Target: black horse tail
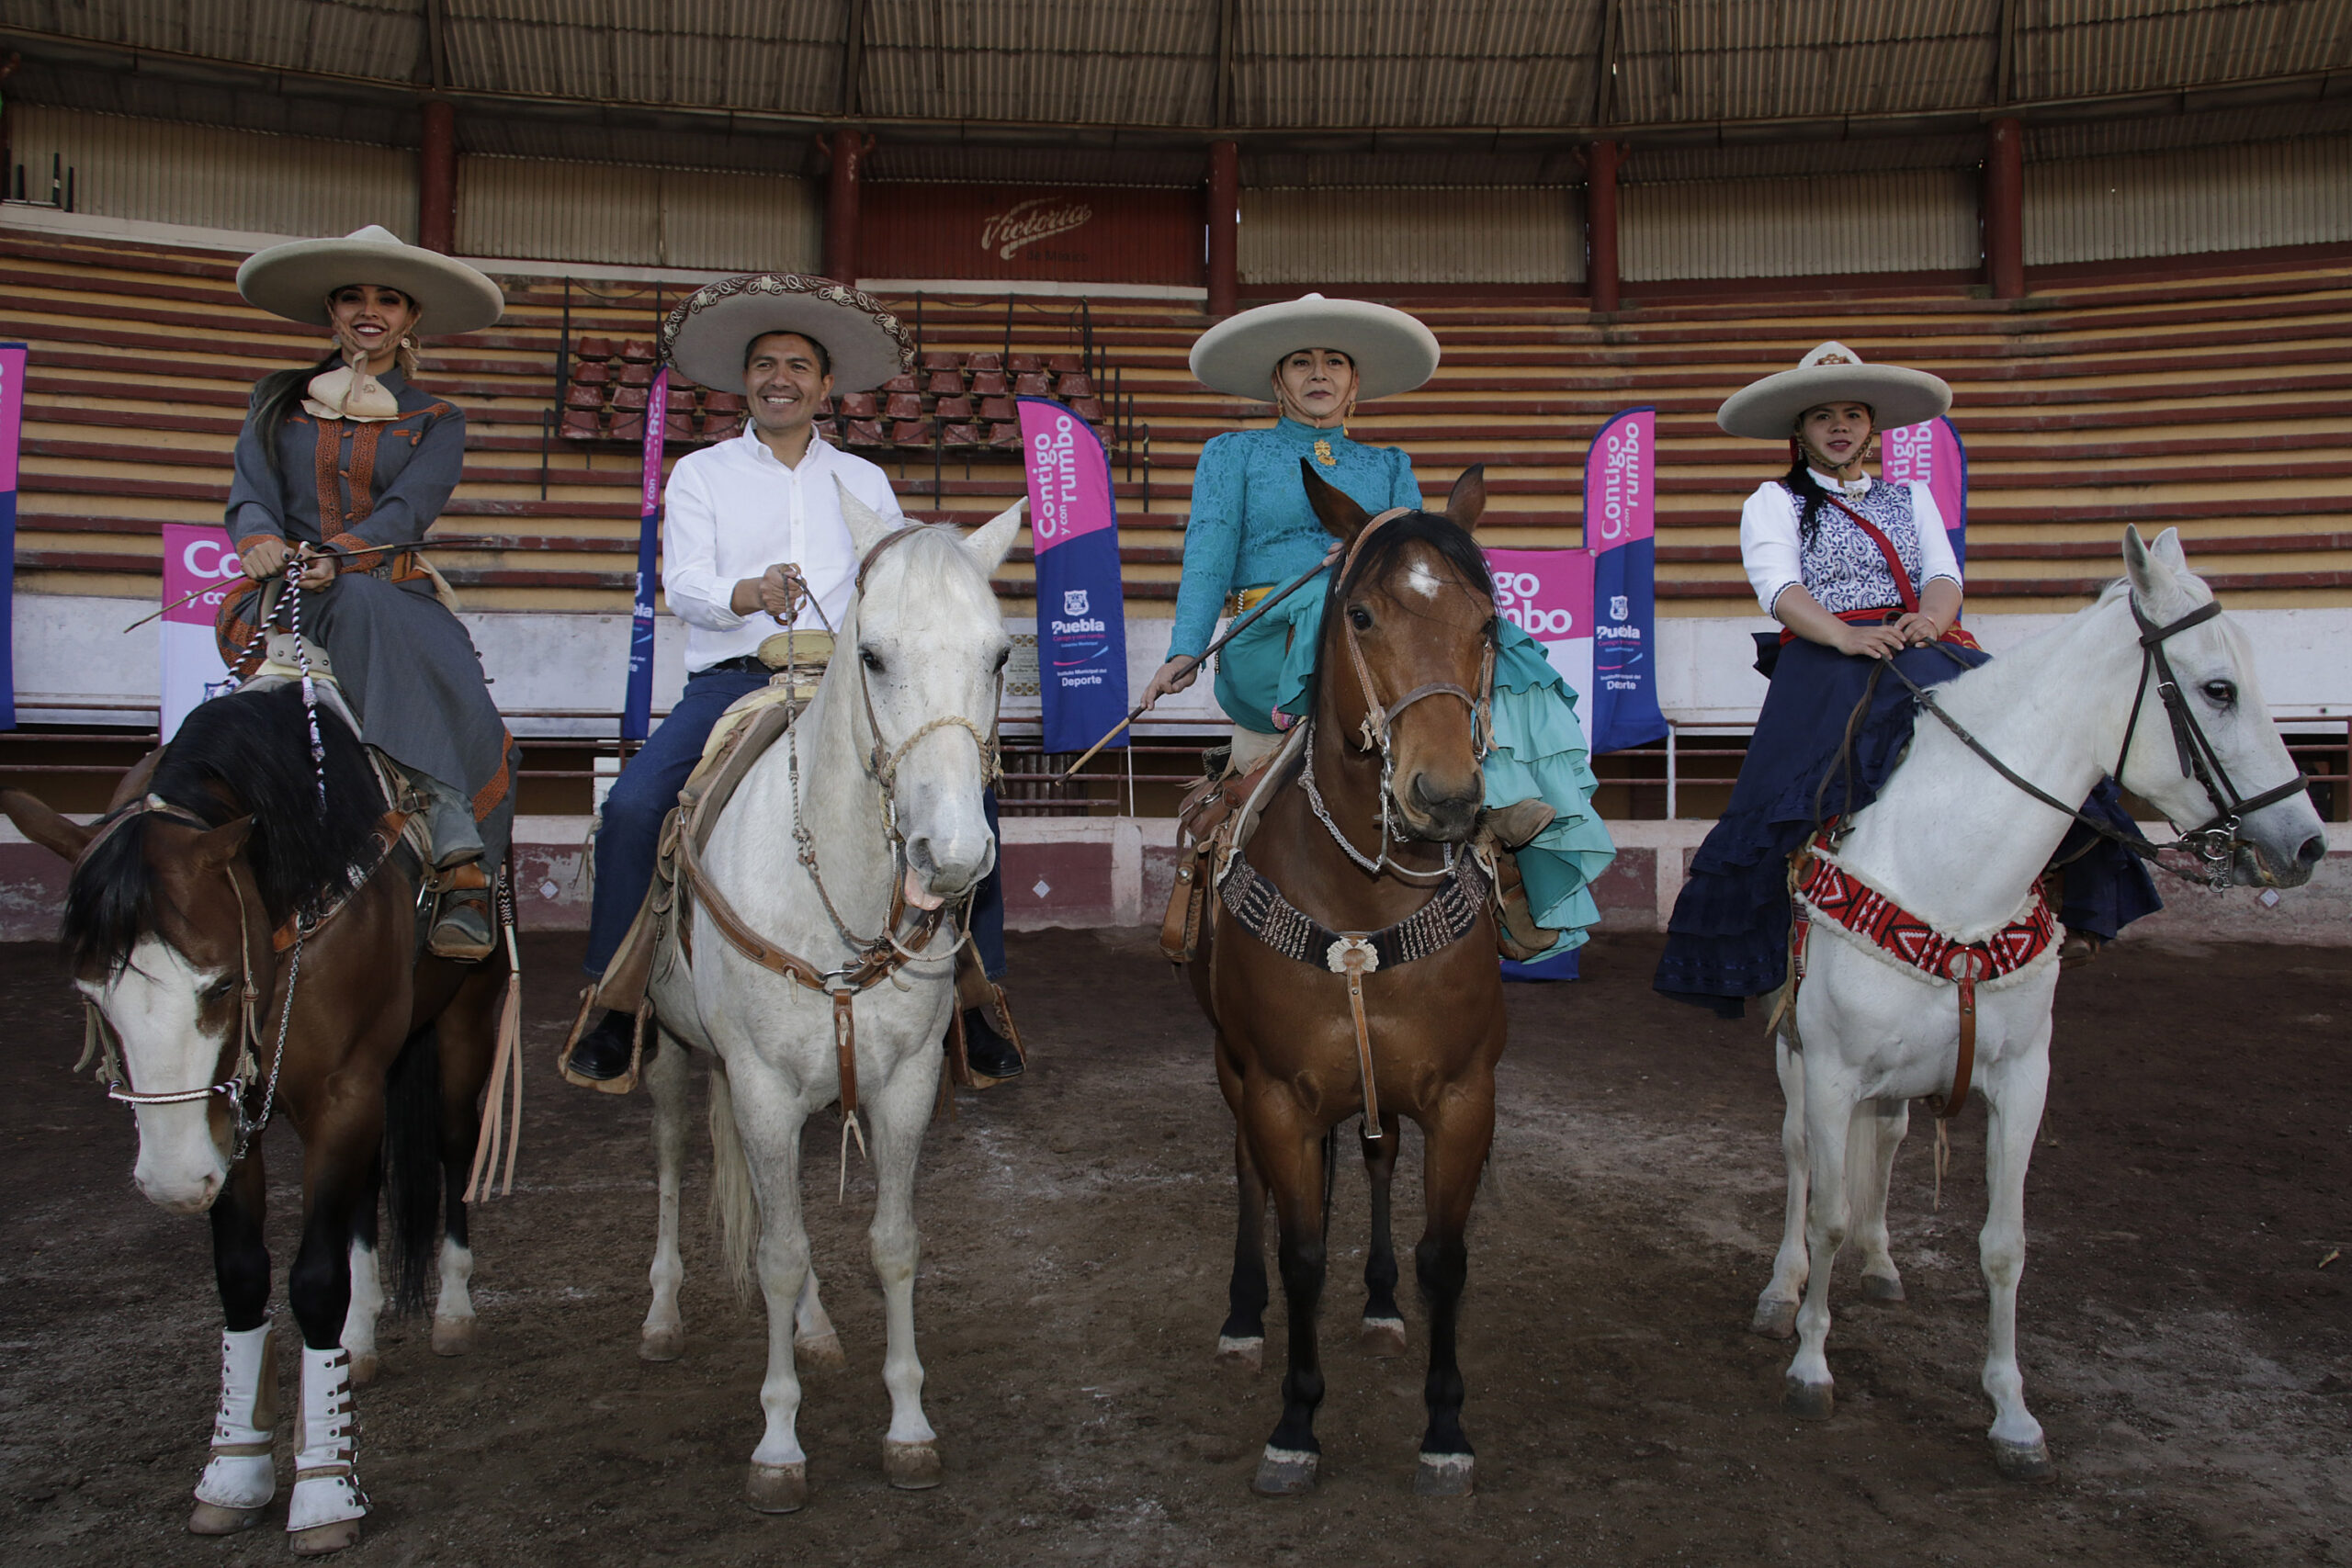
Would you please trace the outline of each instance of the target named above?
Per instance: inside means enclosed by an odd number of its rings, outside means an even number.
[[[410,1037],[387,1076],[383,1148],[384,1198],[389,1234],[380,1264],[388,1277],[390,1303],[396,1315],[413,1315],[426,1309],[428,1288],[438,1277],[436,1255],[444,1183],[441,1145],[440,1060],[436,1031],[430,1023]]]

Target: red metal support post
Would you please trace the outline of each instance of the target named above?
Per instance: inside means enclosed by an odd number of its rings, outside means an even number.
[[[1597,313],[1614,313],[1620,305],[1618,177],[1623,147],[1615,141],[1604,140],[1592,142],[1588,150],[1586,203],[1587,282],[1590,309]]]
[[[457,159],[454,130],[454,107],[447,100],[432,99],[424,104],[419,186],[419,243],[424,248],[446,254],[454,251],[457,210]]]
[[[1210,144],[1207,198],[1207,247],[1206,312],[1215,319],[1234,314],[1238,304],[1238,152],[1236,141],[1219,141]]]
[[[2022,127],[2018,118],[2003,117],[1991,122],[1984,175],[1982,223],[1987,282],[1993,298],[2006,299],[2021,299],[2027,292],[2022,248]]]
[[[823,243],[823,269],[825,276],[845,284],[857,283],[859,258],[860,175],[866,149],[865,133],[852,128],[835,130],[831,144],[831,162],[827,191],[827,207]]]

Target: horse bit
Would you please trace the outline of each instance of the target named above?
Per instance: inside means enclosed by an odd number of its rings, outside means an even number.
[[[1393,705],[1383,705],[1352,622],[1343,604],[1340,606],[1344,641],[1367,708],[1360,728],[1363,750],[1377,750],[1381,758],[1377,855],[1368,856],[1357,850],[1331,818],[1314,778],[1311,718],[1301,782],[1312,812],[1353,863],[1374,877],[1387,870],[1408,881],[1435,882],[1453,875],[1456,846],[1445,843],[1441,868],[1431,872],[1414,871],[1397,864],[1388,856],[1389,844],[1408,841],[1392,819],[1394,764],[1392,732],[1396,716],[1414,704],[1430,696],[1452,695],[1462,699],[1471,711],[1476,758],[1482,763],[1493,749],[1492,700],[1497,647],[1491,623],[1484,639],[1477,695],[1453,682],[1428,682],[1411,689]],[[1387,509],[1371,519],[1358,534],[1340,569],[1335,581],[1343,589],[1366,540],[1383,525],[1413,510],[1400,507]]]
[[[2249,797],[2242,796],[2182,693],[2163,645],[2172,637],[2217,617],[2222,609],[2216,599],[2161,626],[2143,614],[2135,597],[2128,601],[2141,635],[2142,664],[2134,702],[2112,775],[2120,780],[2152,682],[2168,717],[2181,775],[2199,783],[2216,811],[2211,819],[2158,846],[2125,834],[2052,796],[1996,758],[1977,739],[1941,708],[1929,690],[1914,681],[1888,658],[1886,661],[1919,704],[2006,780],[2040,802],[2075,818],[2101,836],[2161,866],[2157,857],[2165,849],[2184,849],[2204,867],[2203,884],[2217,892],[2229,886],[2243,818],[2301,793],[2308,783],[2301,771],[2283,784]],[[2188,882],[2200,879],[2169,867],[2163,867]]]

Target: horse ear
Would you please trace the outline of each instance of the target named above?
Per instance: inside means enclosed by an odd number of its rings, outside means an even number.
[[[1445,515],[1465,532],[1475,531],[1487,502],[1483,464],[1467,468],[1452,487],[1444,510]]]
[[[857,496],[835,474],[834,479],[842,514],[857,555],[861,560],[888,535],[905,525],[901,520],[888,518],[876,512]]]
[[[2167,526],[2149,547],[2150,557],[2175,573],[2187,573],[2189,570],[2177,528]]]
[[[1315,471],[1311,458],[1300,457],[1300,469],[1310,504],[1326,529],[1338,538],[1351,543],[1368,522],[1371,514],[1344,491],[1324,480]]]
[[[70,863],[76,862],[95,834],[95,830],[69,819],[24,790],[11,789],[0,790],[0,810],[31,840]]]
[[[109,814],[142,797],[148,793],[155,772],[164,754],[163,748],[158,747],[148,753],[124,776],[114,791],[108,807]]]
[[[1026,498],[1023,497],[989,522],[967,536],[962,542],[985,574],[992,573],[1008,555],[1018,534],[1025,513]]]
[[[199,866],[208,870],[220,869],[228,865],[246,846],[254,818],[250,814],[233,819],[219,827],[195,834],[192,846],[193,858]]]
[[[2127,525],[2123,538],[2123,554],[2126,574],[2135,598],[2152,605],[2165,585],[2166,574],[2161,562],[2152,555],[2135,525]]]

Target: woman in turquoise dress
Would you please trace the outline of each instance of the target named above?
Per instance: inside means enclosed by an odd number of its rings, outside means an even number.
[[[1262,400],[1270,388],[1280,416],[1274,426],[1220,434],[1205,445],[1198,460],[1170,657],[1143,692],[1144,706],[1191,685],[1220,617],[1246,615],[1268,593],[1337,555],[1337,546],[1313,513],[1299,476],[1301,458],[1374,514],[1396,506],[1422,510],[1422,495],[1407,453],[1351,441],[1344,427],[1358,402],[1417,389],[1435,371],[1440,346],[1422,322],[1388,306],[1309,296],[1242,312],[1214,327],[1194,344],[1190,363],[1196,379],[1227,396]],[[1514,852],[1527,908],[1507,908],[1506,950],[1515,958],[1545,958],[1580,944],[1600,916],[1589,888],[1615,851],[1589,800],[1596,787],[1573,694],[1534,641],[1510,622],[1498,620],[1494,748],[1485,766],[1489,819]],[[1214,693],[1235,728],[1231,772],[1246,772],[1278,745],[1283,730],[1308,712],[1304,690],[1317,649],[1325,587],[1320,577],[1275,604],[1218,653]]]

